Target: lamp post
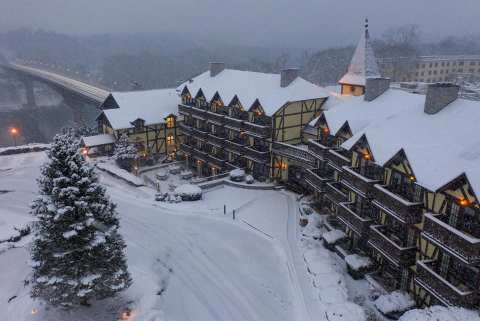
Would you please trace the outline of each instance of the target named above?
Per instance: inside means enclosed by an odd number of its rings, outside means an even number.
[[[14,145],[15,147],[17,146],[16,139],[17,135],[18,137],[18,129],[14,127],[13,127],[11,128],[10,129],[10,134],[12,137],[14,141]]]

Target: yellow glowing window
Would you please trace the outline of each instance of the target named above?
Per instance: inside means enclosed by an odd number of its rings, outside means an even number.
[[[167,144],[170,145],[174,144],[175,140],[173,135],[171,134],[167,136]]]
[[[167,116],[166,123],[167,128],[173,128],[174,126],[174,118],[171,116],[169,116],[168,118]]]

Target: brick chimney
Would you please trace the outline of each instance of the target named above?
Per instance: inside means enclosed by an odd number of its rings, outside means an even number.
[[[364,100],[367,101],[372,101],[389,89],[390,84],[390,80],[389,78],[377,77],[373,77],[371,78],[366,78],[365,91]]]
[[[460,87],[452,83],[435,83],[428,86],[425,103],[424,110],[425,114],[436,114],[449,104],[457,99]]]
[[[221,62],[210,62],[210,77],[214,77],[220,73],[225,69],[225,63]]]
[[[299,69],[297,68],[286,68],[288,69],[283,69],[281,72],[281,84],[280,84],[282,88],[287,87],[298,77],[299,73]]]

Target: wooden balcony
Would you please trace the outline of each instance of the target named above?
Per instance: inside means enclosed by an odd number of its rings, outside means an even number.
[[[319,175],[318,170],[312,169],[307,169],[305,172],[305,180],[308,185],[318,192],[322,192],[322,193],[326,191],[326,183],[331,181],[331,180],[327,178],[323,178],[323,177]]]
[[[226,139],[227,138],[219,136],[209,133],[207,137],[208,144],[209,143],[210,143],[218,147],[220,147],[224,146]]]
[[[327,161],[328,159],[328,164],[336,170],[340,172],[342,171],[343,166],[350,166],[351,162],[350,158],[346,156],[341,154],[338,150],[331,149],[325,153],[324,157]]]
[[[415,264],[416,254],[416,247],[414,246],[407,247],[402,245],[397,239],[393,237],[387,226],[376,225],[374,226],[370,226],[370,237],[368,244],[393,264],[398,267],[408,267]]]
[[[363,194],[362,196],[369,198],[373,197],[374,185],[381,182],[380,180],[376,179],[372,179],[365,176],[361,174],[355,169],[351,168],[352,167],[343,166],[343,170],[341,176],[341,182],[349,189],[357,193]]]
[[[202,128],[192,127],[192,135],[194,135],[198,138],[205,139],[207,137],[208,133],[208,132],[207,128]]]
[[[342,186],[340,182],[330,182],[325,184],[326,197],[332,202],[337,205],[342,202],[346,202],[348,198],[348,195],[342,191]]]
[[[440,275],[435,267],[435,261],[428,260],[424,261],[417,261],[415,283],[421,287],[427,292],[443,304],[449,306],[460,306],[468,308],[472,308],[477,307],[478,301],[478,294],[473,287],[471,289],[465,285],[453,284]]]
[[[209,154],[207,159],[208,163],[212,164],[217,167],[224,168],[226,163],[226,161],[221,157],[217,155]]]
[[[182,151],[187,154],[191,155],[195,152],[194,151],[193,147],[187,144],[182,143],[180,146],[181,151]]]
[[[306,149],[293,145],[285,143],[277,142],[272,142],[272,152],[278,155],[283,156],[287,158],[304,164],[313,168],[317,167],[316,166],[316,160],[314,156]]]
[[[249,122],[244,122],[243,124],[243,128],[248,132],[247,134],[253,133],[255,137],[256,136],[266,138],[271,136],[271,127],[269,126],[261,125]]]
[[[229,140],[225,140],[224,147],[225,145],[225,149],[235,152],[238,154],[243,155],[244,153],[244,149],[245,143],[233,142],[235,141]]]
[[[369,233],[369,227],[372,223],[372,219],[364,217],[354,212],[353,203],[347,202],[339,203],[338,212],[338,217],[339,221],[349,228],[354,232],[361,237],[366,237]]]
[[[179,129],[181,130],[183,134],[187,135],[191,135],[192,133],[192,127],[188,125],[183,122],[182,122],[178,124]]]
[[[242,130],[244,121],[240,119],[229,117],[225,116],[223,121],[224,121],[225,126],[226,126],[240,130]]]
[[[422,216],[422,210],[423,204],[419,202],[412,202],[395,193],[391,191],[384,185],[375,184],[374,197],[373,204],[380,209],[386,213],[392,216],[399,221],[404,224],[416,224],[421,222]]]
[[[321,143],[311,139],[309,139],[307,144],[308,146],[308,150],[316,157],[321,160],[322,160],[326,159],[325,155],[329,152],[328,151],[330,148],[322,144]]]
[[[211,121],[218,124],[222,125],[226,116],[224,114],[216,113],[211,111],[207,111],[205,115],[205,119],[208,121]]]
[[[244,153],[245,157],[251,158],[255,161],[262,163],[268,163],[270,160],[270,152],[267,150],[259,150],[254,147],[246,146],[244,149]]]
[[[196,107],[193,107],[185,105],[179,105],[179,113],[181,114],[195,116],[198,118],[205,119],[207,118],[206,114],[207,112],[206,111]]]
[[[480,239],[471,236],[451,226],[442,220],[442,215],[425,214],[422,236],[444,250],[450,253],[466,264],[475,264],[480,262]]]

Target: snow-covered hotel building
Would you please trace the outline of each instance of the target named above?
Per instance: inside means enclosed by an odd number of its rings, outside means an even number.
[[[244,168],[259,179],[275,178],[288,179],[288,166],[279,150],[294,144],[302,143],[302,130],[310,120],[319,115],[322,107],[328,95],[323,89],[299,77],[297,69],[287,69],[278,74],[271,74],[225,69],[224,63],[210,63],[210,70],[201,74],[178,87],[182,102],[179,106],[179,113],[185,120],[180,126],[185,138],[181,148],[186,156],[187,162],[201,175],[215,175],[236,168]]]
[[[97,118],[98,132],[102,135],[112,135],[115,141],[123,134],[127,135],[131,143],[135,144],[141,155],[145,156],[150,155],[165,155],[175,160],[177,150],[181,141],[181,133],[178,129],[177,122],[181,122],[177,117],[177,112],[180,99],[175,89],[159,89],[157,90],[151,90],[127,92],[114,92],[109,95],[99,108],[103,111]],[[90,141],[95,141],[99,140],[94,137]],[[92,148],[97,146],[86,146]]]
[[[347,237],[341,245],[341,251],[362,253],[371,257],[376,263],[377,270],[372,276],[389,290],[402,289],[414,294],[419,305],[437,303],[479,308],[480,262],[480,211],[478,197],[480,190],[480,136],[478,126],[480,119],[480,102],[458,99],[459,86],[446,83],[438,83],[430,85],[426,96],[389,88],[389,80],[380,76],[366,29],[347,73],[341,80],[342,92],[351,96],[330,97],[324,106],[326,110],[310,122],[304,131],[304,138],[308,138],[308,150],[315,160],[304,171],[299,181],[305,181],[322,208],[328,208],[331,214],[330,226],[342,229]]]

